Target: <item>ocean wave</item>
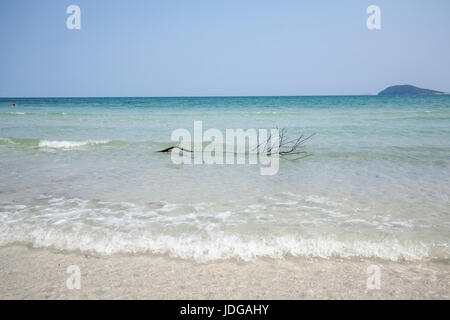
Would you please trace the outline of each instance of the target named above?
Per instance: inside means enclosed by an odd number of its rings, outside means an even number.
[[[4,145],[18,149],[40,149],[44,150],[46,149],[67,150],[76,149],[78,150],[83,149],[87,149],[87,147],[100,146],[100,145],[104,146],[120,148],[125,147],[141,148],[144,147],[156,150],[154,151],[166,148],[169,146],[174,144],[174,142],[146,141],[128,141],[108,139],[104,139],[98,140],[94,139],[78,140],[57,140],[41,138],[24,138],[0,137],[0,145]]]
[[[16,115],[24,115],[27,113],[23,112],[7,112],[7,114]]]
[[[448,259],[448,245],[431,241],[426,242],[402,238],[397,234],[379,234],[378,228],[372,233],[358,233],[356,237],[343,233],[331,235],[327,232],[317,232],[309,233],[289,227],[292,223],[265,213],[270,204],[265,205],[249,204],[239,209],[227,206],[226,210],[212,209],[210,204],[204,203],[184,205],[165,202],[150,203],[145,206],[127,202],[104,202],[74,198],[54,197],[44,195],[38,199],[39,205],[5,204],[0,206],[0,246],[16,243],[24,243],[40,248],[54,248],[60,250],[93,252],[106,255],[119,253],[142,254],[164,254],[174,258],[193,260],[200,263],[217,260],[234,259],[248,261],[264,257],[280,259],[290,256],[298,257],[343,258],[376,258],[395,261],[401,260]],[[302,221],[314,229],[315,223],[324,217],[343,220],[346,224],[352,224],[357,230],[361,224],[367,224],[364,219],[349,219],[344,216],[336,216],[335,212],[321,207],[308,207],[308,216],[311,221]],[[307,202],[335,207],[340,205],[322,197],[305,196]],[[277,206],[273,212],[279,212],[284,206],[273,202],[272,206]],[[284,211],[285,218],[288,211]],[[303,219],[296,216],[296,220]]]
[[[106,144],[110,142],[112,140],[102,140],[98,141],[94,140],[80,141],[57,141],[41,140],[38,145],[41,148],[65,149],[70,149],[77,148],[88,145]]]
[[[182,234],[178,236],[159,234],[144,233],[140,234],[119,232],[103,233],[92,233],[80,230],[79,231],[59,230],[55,227],[64,224],[64,219],[54,223],[54,228],[48,229],[36,228],[11,232],[2,231],[0,241],[1,246],[13,243],[28,243],[38,248],[52,248],[71,251],[77,250],[109,255],[119,253],[127,253],[136,254],[140,253],[161,254],[166,254],[173,258],[179,258],[187,260],[194,260],[199,263],[212,261],[233,259],[249,261],[264,257],[277,259],[281,259],[288,256],[301,257],[342,258],[376,258],[394,261],[403,260],[412,261],[421,260],[429,257],[429,250],[426,245],[419,243],[402,244],[397,240],[370,241],[364,240],[342,241],[328,237],[307,239],[296,235],[243,237],[235,234],[216,233],[205,236],[190,234]]]

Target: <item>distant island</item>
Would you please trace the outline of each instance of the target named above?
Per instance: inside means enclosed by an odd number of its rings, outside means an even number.
[[[427,89],[425,89],[417,87],[410,85],[394,85],[396,86],[391,86],[379,92],[378,95],[439,95],[446,94],[448,93]]]

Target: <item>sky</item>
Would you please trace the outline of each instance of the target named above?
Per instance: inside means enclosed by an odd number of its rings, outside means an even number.
[[[131,0],[0,0],[0,97],[8,97],[187,96],[310,95],[347,95],[374,94],[388,86],[398,84],[410,84],[450,93],[450,0],[324,0],[312,1],[290,0]],[[366,27],[367,7],[372,4],[379,5],[381,12],[381,30],[370,30]],[[74,4],[81,8],[81,30],[70,30],[66,27],[67,7]]]

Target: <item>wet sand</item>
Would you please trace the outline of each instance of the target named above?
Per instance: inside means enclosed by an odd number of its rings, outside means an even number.
[[[195,262],[154,255],[100,255],[31,248],[24,246],[15,245],[0,248],[0,299],[7,299],[450,299],[450,267],[448,262],[397,262],[361,259],[328,259],[310,258],[260,259],[250,262],[231,260],[200,264]],[[71,265],[78,265],[81,275],[80,289],[68,289],[66,283],[71,274],[67,273],[67,268]],[[370,265],[377,265],[380,269],[380,289],[367,289],[368,269]]]

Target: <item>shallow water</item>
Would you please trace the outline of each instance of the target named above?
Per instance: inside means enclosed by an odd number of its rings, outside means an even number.
[[[59,249],[95,251],[101,253],[127,252],[168,254],[172,256],[199,261],[235,258],[250,260],[262,255],[278,258],[288,255],[330,257],[373,257],[392,260],[449,259],[450,96],[405,97],[351,96],[346,97],[115,98],[0,99],[0,246],[18,242]],[[174,165],[169,154],[155,153],[156,150],[172,145],[170,138],[173,129],[184,128],[193,131],[194,120],[202,120],[204,129],[286,128],[292,136],[298,133],[315,134],[306,144],[305,150],[313,156],[297,161],[280,160],[279,172],[272,176],[261,176],[258,165]]]

